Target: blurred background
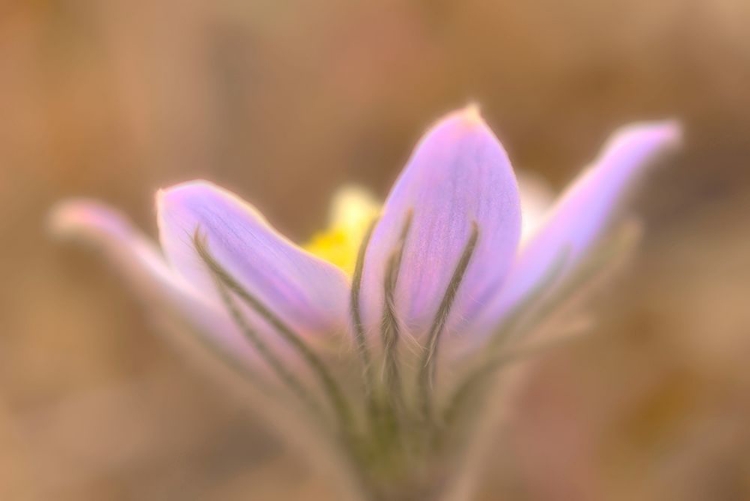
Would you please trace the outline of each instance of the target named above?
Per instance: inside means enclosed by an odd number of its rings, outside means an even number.
[[[476,99],[518,167],[541,174],[558,190],[591,158],[611,130],[631,120],[678,117],[687,125],[685,148],[667,167],[656,172],[634,203],[649,229],[639,257],[597,302],[596,335],[534,360],[487,464],[478,500],[750,500],[750,36],[750,4],[745,0],[524,0],[382,0],[377,2],[242,0],[3,0],[0,9],[0,500],[328,500],[335,491],[254,417],[252,412],[161,342],[136,301],[96,254],[54,241],[45,232],[46,211],[60,198],[82,195],[103,199],[127,211],[149,234],[155,231],[153,199],[155,189],[196,177],[211,179],[253,201],[278,228],[302,241],[324,223],[330,194],[343,182],[360,182],[382,197],[426,126],[445,112]]]

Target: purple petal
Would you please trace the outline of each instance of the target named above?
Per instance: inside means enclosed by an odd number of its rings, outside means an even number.
[[[179,315],[201,332],[208,336],[229,355],[248,362],[257,361],[256,355],[226,313],[222,305],[216,304],[196,293],[192,287],[172,272],[154,245],[131,225],[121,214],[94,201],[82,200],[73,200],[62,203],[51,212],[51,229],[60,236],[82,238],[99,246],[113,262],[136,293],[149,307],[152,313]],[[175,339],[180,344],[184,344],[184,340]]]
[[[629,126],[619,130],[613,135],[592,167],[582,173],[559,199],[544,221],[536,231],[522,246],[519,256],[514,264],[505,286],[495,305],[489,311],[494,322],[518,301],[526,296],[538,281],[545,277],[558,259],[565,253],[565,270],[569,271],[576,266],[606,228],[621,200],[631,186],[659,155],[676,146],[680,138],[680,126],[673,121]]]
[[[348,306],[348,282],[346,276],[336,267],[309,254],[286,239],[274,230],[256,210],[232,194],[204,181],[193,181],[162,191],[158,197],[160,239],[168,261],[179,274],[200,290],[215,291],[216,287],[206,265],[196,253],[193,238],[197,230],[207,238],[209,252],[246,290],[257,297],[277,315],[305,334],[340,332],[346,325]]]
[[[387,199],[382,217],[375,230],[366,257],[363,277],[362,304],[364,321],[370,330],[377,330],[381,318],[384,295],[384,275],[388,260],[397,247],[401,232],[410,212],[414,215],[406,241],[395,293],[396,315],[412,335],[419,336],[430,327],[456,267],[471,235],[474,223],[478,224],[478,241],[462,282],[448,322],[448,330],[454,330],[460,321],[473,318],[486,302],[500,287],[511,263],[519,241],[521,221],[519,196],[516,181],[506,152],[473,107],[448,115],[431,129],[421,141]]]

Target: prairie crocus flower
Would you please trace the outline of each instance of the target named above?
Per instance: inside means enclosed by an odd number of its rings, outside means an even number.
[[[637,124],[616,132],[601,154],[538,221],[531,221],[521,239],[525,201],[505,150],[473,106],[442,118],[422,139],[382,207],[355,189],[338,196],[331,229],[315,237],[306,248],[298,246],[275,231],[257,210],[230,193],[205,181],[193,181],[160,191],[157,197],[160,248],[133,228],[121,215],[92,201],[67,201],[54,212],[54,227],[67,234],[83,235],[101,244],[156,312],[176,314],[192,327],[197,339],[248,378],[262,407],[299,436],[315,437],[315,458],[325,449],[356,495],[369,500],[437,500],[454,493],[469,444],[480,428],[477,417],[492,399],[492,376],[521,332],[575,290],[595,248],[599,247],[625,192],[655,158],[678,143],[679,127],[673,122]]]

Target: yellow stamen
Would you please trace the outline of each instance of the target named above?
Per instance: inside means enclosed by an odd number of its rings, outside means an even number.
[[[360,188],[352,186],[345,186],[336,193],[333,199],[329,225],[327,229],[314,235],[303,247],[313,254],[334,264],[349,274],[353,274],[360,244],[365,235],[372,220],[378,216],[381,206],[368,192]]]

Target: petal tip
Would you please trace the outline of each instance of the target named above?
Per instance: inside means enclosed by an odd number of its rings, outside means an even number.
[[[618,136],[627,141],[646,141],[658,146],[665,148],[677,148],[682,142],[683,131],[682,124],[675,119],[661,121],[631,124],[620,129]]]
[[[660,134],[664,139],[664,141],[674,147],[679,146],[682,142],[684,133],[682,124],[679,120],[673,119],[671,120],[666,120],[658,124],[657,125]]]
[[[80,200],[65,200],[54,205],[48,214],[46,221],[46,227],[50,234],[59,238],[64,238],[76,233],[77,228],[79,227],[82,216],[81,211],[83,202]]]
[[[683,131],[681,123],[675,119],[671,119],[652,123],[647,125],[646,126],[655,141],[665,145],[666,146],[677,146],[682,142]]]
[[[489,132],[489,128],[482,115],[480,105],[474,101],[462,108],[451,112],[445,115],[437,121],[430,130],[433,132],[442,131],[450,136],[461,137],[467,134]]]
[[[180,183],[164,188],[159,189],[156,194],[157,205],[161,206],[166,203],[176,200],[180,200],[184,196],[189,196],[193,194],[197,191],[209,190],[214,191],[218,189],[216,185],[208,181],[201,179],[197,179]]]
[[[594,164],[608,165],[612,168],[616,168],[624,162],[632,168],[639,168],[656,164],[656,160],[679,149],[682,143],[682,127],[680,122],[676,120],[663,120],[665,121],[644,122],[628,124],[617,129],[608,139]]]
[[[444,121],[452,123],[457,129],[464,131],[476,132],[477,131],[485,131],[489,129],[482,115],[481,108],[479,104],[475,102],[471,102],[467,106],[448,115]]]
[[[485,122],[482,116],[481,111],[479,104],[475,102],[471,102],[464,108],[458,112],[458,113],[462,120],[466,125],[485,125]]]
[[[86,199],[71,199],[60,202],[50,210],[46,223],[47,229],[54,237],[62,239],[74,238],[95,239],[103,233],[112,234],[127,234],[129,230],[129,224],[120,214],[108,207],[94,200]]]
[[[160,229],[167,214],[181,214],[183,209],[201,203],[206,200],[214,200],[218,197],[222,198],[234,196],[213,183],[201,179],[197,179],[180,183],[164,188],[157,190],[155,197],[155,201],[157,217],[157,223]]]

